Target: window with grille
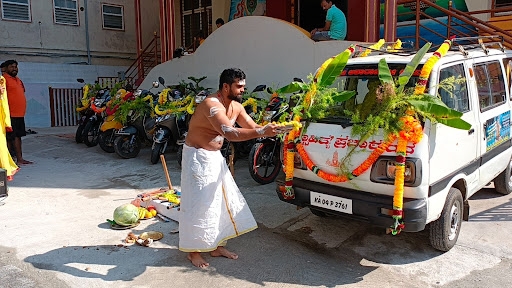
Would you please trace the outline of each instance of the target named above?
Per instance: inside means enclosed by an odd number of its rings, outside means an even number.
[[[124,25],[123,6],[118,6],[107,4],[102,4],[103,27],[103,28],[108,29],[124,30]]]
[[[199,44],[198,36],[201,32],[205,38],[212,32],[212,0],[181,0],[182,28],[182,46],[187,48],[185,50],[194,50]]]
[[[9,20],[24,21],[29,22],[31,21],[30,0],[1,0],[2,15],[2,19]]]
[[[54,0],[54,15],[55,23],[59,24],[74,25],[78,25],[78,19],[77,0]]]

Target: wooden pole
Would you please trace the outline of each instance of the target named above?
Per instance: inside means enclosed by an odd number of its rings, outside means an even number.
[[[169,190],[173,190],[173,189],[169,174],[166,164],[165,158],[163,154],[159,156],[163,167],[164,173],[166,177],[167,182],[169,189]]]

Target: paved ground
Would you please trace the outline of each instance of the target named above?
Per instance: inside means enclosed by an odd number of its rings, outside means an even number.
[[[33,129],[40,133],[27,136],[23,142],[25,159],[36,161],[33,165],[25,165],[9,184],[9,194],[0,210],[0,287],[122,287],[297,287],[310,286],[333,287],[338,286],[359,287],[510,287],[512,279],[512,196],[499,196],[491,187],[478,193],[470,200],[471,210],[470,221],[463,224],[458,244],[449,252],[441,253],[429,247],[427,231],[416,233],[403,233],[397,236],[386,235],[382,229],[338,218],[323,219],[313,215],[306,209],[299,210],[278,200],[272,184],[262,186],[255,183],[248,174],[246,160],[238,161],[235,167],[237,180],[259,224],[259,229],[229,242],[229,247],[240,254],[238,261],[208,257],[211,267],[204,271],[194,268],[178,250],[178,235],[168,233],[178,227],[176,222],[163,222],[156,219],[146,220],[132,230],[112,230],[105,221],[117,206],[130,201],[139,193],[167,186],[161,164],[150,165],[150,150],[145,148],[136,159],[120,159],[114,154],[106,154],[98,147],[89,148],[74,142],[74,127],[57,128]],[[162,231],[165,237],[149,248],[123,244],[123,240],[129,231],[139,234],[150,230]],[[179,189],[180,177],[175,155],[169,152],[166,156],[168,169],[174,186]]]

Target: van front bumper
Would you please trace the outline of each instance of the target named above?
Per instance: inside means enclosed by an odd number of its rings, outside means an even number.
[[[382,195],[324,184],[301,179],[294,178],[293,183],[293,187],[295,194],[295,199],[289,200],[284,199],[279,189],[279,186],[284,186],[284,178],[280,177],[276,180],[277,185],[276,191],[280,200],[295,205],[302,207],[311,207],[319,211],[365,222],[380,227],[391,227],[394,221],[389,214],[392,210],[393,196]],[[403,218],[406,232],[415,232],[424,230],[426,225],[427,211],[427,204],[426,199],[417,199],[403,198]],[[318,207],[311,205],[310,198],[310,192],[316,192],[329,195],[346,198],[352,200],[352,214],[348,214]]]

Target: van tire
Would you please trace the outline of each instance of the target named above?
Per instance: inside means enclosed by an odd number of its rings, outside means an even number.
[[[444,207],[439,218],[431,223],[429,224],[430,240],[431,245],[436,249],[442,251],[449,251],[456,243],[460,232],[461,224],[463,220],[463,199],[460,190],[454,187],[451,187],[448,193]]]
[[[495,178],[494,181],[495,190],[499,193],[505,195],[509,195],[512,191],[512,158],[506,169]]]

